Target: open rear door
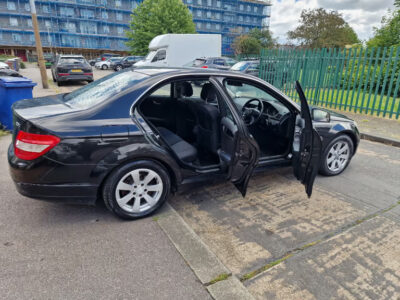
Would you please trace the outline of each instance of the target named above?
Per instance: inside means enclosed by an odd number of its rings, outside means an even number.
[[[296,80],[296,89],[299,95],[301,103],[301,115],[297,117],[296,121],[293,145],[293,159],[292,157],[294,173],[297,179],[305,186],[305,190],[309,198],[312,193],[313,184],[318,171],[322,148],[322,144],[320,136],[313,127],[311,113],[306,98],[299,82]]]

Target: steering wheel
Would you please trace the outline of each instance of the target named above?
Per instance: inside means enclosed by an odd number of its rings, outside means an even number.
[[[260,118],[264,109],[264,105],[262,101],[261,100],[256,98],[252,98],[245,103],[242,108],[242,117],[244,121],[244,123],[248,126],[255,124]],[[257,102],[256,108],[255,109],[254,105],[249,105],[253,102]]]

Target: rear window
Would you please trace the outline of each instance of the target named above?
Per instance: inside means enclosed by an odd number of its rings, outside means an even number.
[[[83,109],[92,107],[117,94],[129,88],[148,77],[147,75],[129,70],[126,71],[114,73],[93,82],[64,96],[64,102],[69,106],[76,108],[83,108]]]
[[[193,66],[198,66],[202,65],[207,61],[204,59],[195,59],[193,62]]]
[[[61,59],[60,57],[59,63],[62,64],[71,64],[84,63],[85,61],[86,60],[82,57],[62,57]]]
[[[248,64],[247,62],[239,62],[237,63],[233,66],[232,66],[231,70],[238,71],[243,71],[247,68]]]

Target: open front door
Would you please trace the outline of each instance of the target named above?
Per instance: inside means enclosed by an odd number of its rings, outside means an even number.
[[[299,82],[296,80],[296,89],[299,95],[301,103],[301,115],[297,117],[296,121],[293,145],[293,159],[292,157],[294,173],[296,177],[305,187],[306,192],[309,198],[312,193],[313,184],[318,171],[322,148],[322,144],[320,136],[313,127],[311,113],[306,98]]]
[[[225,93],[222,86],[219,81],[214,78],[210,78],[210,80],[219,93],[222,98],[219,104],[219,108],[222,116],[220,125],[221,145],[218,153],[227,173],[227,179],[229,179],[241,193],[245,197],[248,183],[253,171],[257,164],[259,155],[259,149],[255,140],[248,133],[245,124],[235,110],[234,105]]]

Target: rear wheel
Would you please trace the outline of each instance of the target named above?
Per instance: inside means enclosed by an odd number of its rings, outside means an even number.
[[[151,161],[143,160],[129,163],[117,169],[110,175],[105,184],[103,190],[103,199],[108,209],[118,216],[125,219],[135,219],[147,216],[157,210],[167,199],[170,193],[170,180],[168,172],[160,165]]]
[[[122,65],[117,65],[115,68],[116,71],[118,71],[122,70]]]
[[[108,68],[108,66],[104,64],[103,64],[101,68],[103,70],[109,69]]]
[[[341,173],[346,169],[349,164],[353,154],[354,150],[354,146],[352,141],[350,137],[343,134],[338,136],[329,143],[324,152],[321,163],[320,169],[320,173],[324,175],[330,176],[337,175]]]

